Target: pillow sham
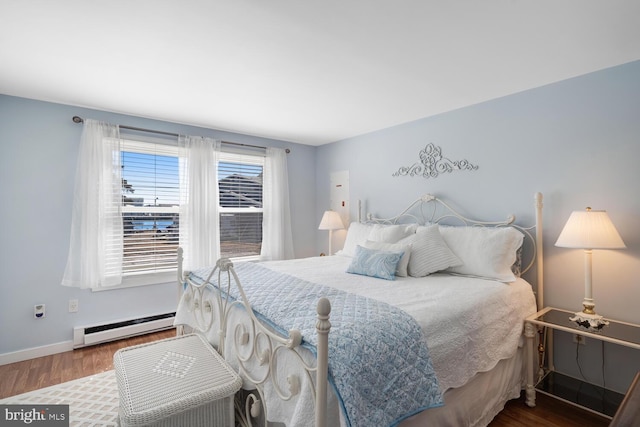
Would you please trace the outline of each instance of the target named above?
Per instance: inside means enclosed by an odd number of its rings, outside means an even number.
[[[463,263],[448,246],[440,233],[438,225],[420,227],[420,231],[413,235],[401,240],[398,244],[411,244],[411,253],[408,265],[408,274],[413,277],[423,277],[436,272],[441,271],[453,266],[458,266]]]
[[[418,224],[394,224],[390,225],[384,224],[374,224],[368,237],[368,240],[389,243],[395,243],[402,239],[415,233]]]
[[[364,245],[365,241],[368,240],[389,243],[395,243],[401,239],[414,233],[417,227],[417,224],[403,225],[391,225],[381,224],[361,223],[353,221],[349,226],[343,249],[337,252],[338,255],[355,256],[355,247],[358,245]]]
[[[344,244],[343,249],[337,252],[338,256],[339,255],[355,256],[355,249],[357,245],[363,245],[365,241],[369,238],[369,235],[374,225],[372,224],[367,224],[356,222],[352,222],[349,227],[347,233]]]
[[[406,277],[408,274],[408,265],[410,258],[412,244],[390,243],[380,242],[368,240],[362,246],[368,249],[381,250],[391,252],[403,252],[403,255],[398,263],[395,273],[396,276],[401,277]]]
[[[352,273],[389,280],[394,280],[397,265],[403,254],[402,252],[390,252],[364,248],[357,244],[355,251],[355,255],[347,269],[347,273]]]
[[[516,262],[518,249],[522,246],[524,235],[513,227],[481,227],[465,226],[461,227],[449,226],[440,226],[440,232],[446,243],[457,256],[462,260],[463,264],[458,266],[453,266],[447,269],[447,272],[496,280],[504,282],[514,282],[516,278],[512,270],[512,266]]]

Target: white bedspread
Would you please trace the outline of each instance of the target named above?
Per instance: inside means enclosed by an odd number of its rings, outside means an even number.
[[[416,319],[425,332],[432,361],[442,391],[461,386],[477,373],[491,370],[500,360],[513,357],[520,342],[523,326],[523,319],[536,311],[535,299],[530,284],[521,279],[509,284],[481,279],[443,274],[436,274],[421,278],[398,278],[392,281],[345,273],[352,258],[340,256],[328,256],[285,261],[271,261],[263,264],[274,270],[287,273],[305,280],[330,286],[349,292],[384,301],[405,311]]]

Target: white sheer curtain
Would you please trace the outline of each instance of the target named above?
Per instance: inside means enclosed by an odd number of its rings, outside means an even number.
[[[289,198],[287,162],[286,153],[284,149],[269,147],[266,151],[265,165],[263,175],[263,233],[261,253],[261,260],[273,260],[290,259],[294,257]]]
[[[184,250],[184,269],[188,270],[196,268],[214,265],[219,257],[220,249],[218,235],[219,213],[219,195],[217,173],[217,163],[219,156],[221,142],[210,138],[187,136],[179,136],[180,156],[181,205],[180,210],[180,245]]]
[[[120,139],[118,126],[85,118],[81,139],[76,171],[69,253],[66,267],[61,285],[82,288],[99,288],[120,284],[122,276],[123,228],[121,209],[121,190]]]

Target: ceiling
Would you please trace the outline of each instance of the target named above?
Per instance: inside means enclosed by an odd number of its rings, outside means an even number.
[[[640,59],[640,1],[609,0],[225,0],[0,0],[0,93],[313,145],[324,144],[459,108],[616,65]]]

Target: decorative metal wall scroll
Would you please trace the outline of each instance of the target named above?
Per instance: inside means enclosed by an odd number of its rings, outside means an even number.
[[[477,170],[478,166],[472,164],[466,160],[451,161],[449,158],[443,157],[439,146],[429,143],[419,154],[420,162],[408,167],[401,167],[391,176],[417,176],[421,175],[426,178],[435,178],[442,173],[446,172],[450,173],[456,170]]]

